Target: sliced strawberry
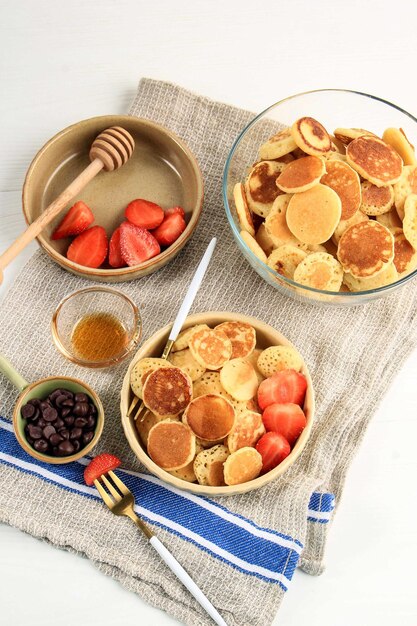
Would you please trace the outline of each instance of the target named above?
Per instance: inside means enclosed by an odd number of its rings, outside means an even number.
[[[72,261],[81,265],[93,268],[99,268],[106,258],[108,247],[108,242],[106,232],[104,228],[100,226],[93,226],[76,237],[70,245],[67,251],[67,258]]]
[[[298,404],[289,403],[285,404],[272,404],[267,407],[263,413],[262,419],[266,430],[276,432],[285,437],[291,446],[293,446],[306,425],[306,418],[304,413]]]
[[[280,371],[262,381],[258,389],[258,404],[263,411],[267,406],[275,403],[282,404],[291,403],[303,405],[305,395],[307,387],[307,381],[304,375],[293,370],[289,369]]]
[[[262,473],[265,473],[271,470],[280,464],[289,454],[291,450],[290,445],[286,439],[281,434],[274,432],[268,432],[259,439],[256,445],[256,450],[261,454],[263,466],[262,467]]]
[[[135,199],[129,203],[125,210],[125,216],[131,223],[141,228],[148,229],[153,229],[158,227],[162,222],[164,218],[164,211],[159,205],[144,199]]]
[[[165,216],[171,215],[176,213],[180,215],[181,215],[181,217],[185,218],[185,213],[183,208],[179,206],[176,206],[165,209],[164,214],[165,212]]]
[[[130,266],[137,265],[155,256],[160,253],[160,247],[158,242],[152,234],[148,231],[132,224],[128,222],[123,222],[120,227],[120,246],[122,258]]]
[[[186,223],[183,217],[179,213],[175,212],[166,216],[160,226],[153,231],[153,234],[161,246],[169,246],[179,237],[186,227]]]
[[[117,457],[111,454],[107,453],[102,453],[91,460],[89,464],[85,467],[84,474],[84,479],[87,485],[93,485],[95,480],[99,479],[101,476],[109,471],[113,470],[120,466],[121,462]]]
[[[120,226],[113,232],[109,244],[109,263],[111,267],[116,268],[124,267],[126,264],[121,254],[120,243]]]
[[[67,237],[71,235],[78,235],[87,229],[94,221],[94,216],[90,208],[82,201],[78,201],[70,208],[68,212],[55,230],[52,236],[52,240],[56,240]]]

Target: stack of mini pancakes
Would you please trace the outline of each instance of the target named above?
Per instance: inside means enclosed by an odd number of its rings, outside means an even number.
[[[241,228],[241,237],[255,255],[278,273],[302,285],[326,291],[363,291],[389,285],[417,268],[417,161],[413,147],[401,129],[387,128],[381,138],[369,131],[357,128],[337,128],[331,136],[321,123],[308,116],[297,120],[291,128],[286,128],[268,139],[259,149],[259,160],[251,167],[246,180],[234,186],[234,200]]]
[[[211,328],[203,323],[182,331],[174,344],[168,361],[158,358],[145,358],[138,361],[131,371],[131,387],[134,394],[143,400],[148,410],[143,420],[135,422],[138,434],[151,459],[160,467],[183,480],[210,486],[237,485],[256,478],[262,472],[262,457],[254,447],[265,431],[261,413],[256,400],[259,383],[279,370],[292,369],[300,372],[303,367],[303,360],[296,350],[289,346],[270,346],[263,350],[257,348],[256,330],[249,324],[239,321],[228,321]]]

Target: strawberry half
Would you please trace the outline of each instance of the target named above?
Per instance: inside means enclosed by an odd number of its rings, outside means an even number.
[[[106,232],[104,228],[100,226],[93,226],[76,237],[70,245],[67,251],[67,258],[74,262],[87,267],[98,268],[106,259],[108,247],[108,242]]]
[[[168,216],[176,213],[180,215],[181,215],[182,218],[185,218],[185,213],[183,208],[179,206],[175,206],[167,209],[164,210],[165,216]]]
[[[161,246],[169,246],[179,237],[186,227],[186,223],[183,217],[177,212],[166,215],[160,226],[153,231],[153,235]]]
[[[262,455],[262,473],[268,472],[280,464],[289,454],[291,450],[290,445],[286,439],[281,434],[274,432],[268,432],[259,439],[256,445],[256,450]]]
[[[292,447],[306,426],[306,418],[304,412],[298,404],[288,403],[286,404],[272,404],[267,407],[263,413],[262,420],[267,431],[279,432],[289,443]]]
[[[136,226],[128,222],[123,222],[120,227],[120,248],[122,257],[126,264],[130,266],[135,266],[159,254],[160,252],[160,247],[158,242],[153,235],[146,230]]]
[[[135,199],[129,203],[125,210],[125,215],[129,222],[143,229],[153,229],[158,227],[162,222],[164,218],[164,210],[158,205],[145,199]]]
[[[94,221],[94,216],[90,208],[82,201],[78,201],[70,208],[68,212],[55,230],[52,236],[52,240],[56,240],[67,237],[71,235],[78,235],[87,229]]]
[[[120,238],[121,232],[119,226],[113,233],[110,239],[109,246],[109,263],[111,267],[116,268],[124,267],[126,264],[121,254],[120,242]]]
[[[92,486],[95,480],[99,479],[102,475],[110,471],[115,469],[121,465],[121,461],[115,456],[108,453],[102,453],[91,460],[89,464],[85,467],[84,474],[84,479],[87,485]]]
[[[258,401],[259,407],[263,410],[268,406],[275,403],[281,404],[290,403],[297,404],[302,406],[303,404],[307,387],[307,381],[304,375],[291,369],[280,371],[262,381],[258,389]]]

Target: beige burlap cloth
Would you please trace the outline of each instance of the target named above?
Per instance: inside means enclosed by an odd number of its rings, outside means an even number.
[[[218,246],[206,278],[194,304],[193,311],[226,310],[254,315],[283,332],[301,351],[311,371],[316,391],[317,415],[312,435],[301,457],[282,478],[251,494],[216,499],[224,506],[263,527],[272,528],[299,540],[305,547],[298,565],[313,575],[322,572],[326,535],[330,524],[307,521],[311,492],[334,493],[336,504],[340,501],[346,473],[377,405],[400,367],[417,343],[416,309],[417,293],[415,282],[385,299],[360,307],[341,309],[319,308],[287,299],[265,283],[244,260],[234,242],[227,223],[221,197],[222,170],[233,141],[254,114],[200,97],[171,84],[142,79],[130,114],[149,118],[170,128],[186,141],[197,157],[205,179],[205,204],[200,224],[188,245],[170,265],[142,280],[119,286],[141,306],[145,338],[171,319],[185,293],[198,260],[212,235],[218,236]],[[78,551],[93,560],[101,571],[113,577],[152,604],[168,612],[186,624],[211,624],[210,620],[178,581],[158,560],[131,522],[112,516],[103,505],[5,465],[0,465],[0,519],[61,547]],[[39,250],[31,259],[4,300],[0,310],[0,349],[29,381],[55,373],[80,377],[93,386],[101,397],[106,408],[106,427],[97,450],[110,450],[123,458],[125,468],[141,469],[123,437],[118,407],[119,391],[127,365],[106,371],[81,370],[61,357],[51,344],[49,323],[52,311],[64,295],[89,283],[62,270]],[[265,626],[271,623],[285,593],[280,586],[246,574],[169,531],[158,528],[159,536],[188,570],[230,625]],[[17,392],[5,379],[1,379],[0,414],[10,419]]]

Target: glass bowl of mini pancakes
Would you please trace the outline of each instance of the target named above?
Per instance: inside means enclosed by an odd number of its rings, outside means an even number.
[[[261,277],[278,290],[296,299],[313,303],[332,305],[354,305],[363,304],[389,294],[414,278],[417,273],[417,159],[413,145],[417,140],[417,119],[397,106],[374,96],[354,91],[325,89],[295,95],[275,103],[252,120],[236,139],[226,162],[223,181],[223,196],[227,217],[234,237],[242,254]]]
[[[227,495],[246,492],[261,487],[282,475],[298,458],[309,438],[314,418],[314,394],[312,381],[307,366],[297,349],[277,330],[255,318],[228,312],[207,312],[189,316],[167,359],[161,358],[171,327],[164,327],[149,338],[135,355],[125,376],[121,392],[121,419],[126,437],[132,450],[148,471],[175,487],[203,495]],[[145,403],[146,411],[138,412],[141,400]],[[129,408],[136,402],[135,411]]]

